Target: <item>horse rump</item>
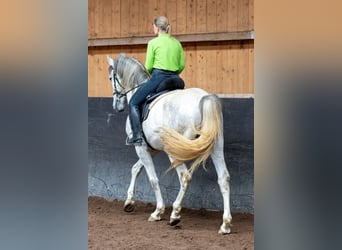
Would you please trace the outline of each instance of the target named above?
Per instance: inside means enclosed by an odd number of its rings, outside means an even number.
[[[188,139],[176,131],[169,128],[162,128],[161,138],[164,145],[164,151],[174,159],[171,168],[174,168],[187,161],[194,160],[190,168],[192,172],[202,163],[204,166],[207,159],[210,155],[214,147],[216,141],[219,136],[222,136],[222,112],[220,99],[216,95],[213,94],[202,97],[199,106],[202,117],[201,123],[197,127],[193,126],[194,139]]]

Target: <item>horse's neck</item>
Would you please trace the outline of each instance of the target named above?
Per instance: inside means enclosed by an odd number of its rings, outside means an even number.
[[[138,60],[131,58],[126,58],[123,63],[121,67],[122,73],[124,84],[126,87],[126,91],[129,91],[127,94],[127,102],[128,100],[128,103],[132,96],[136,91],[139,85],[148,80],[148,74],[145,68]]]

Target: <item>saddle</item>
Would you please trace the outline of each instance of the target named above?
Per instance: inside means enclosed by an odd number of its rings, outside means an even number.
[[[146,98],[145,102],[142,105],[142,109],[141,122],[142,122],[147,119],[147,118],[149,114],[149,108],[152,102],[158,97],[173,90],[180,89],[184,89],[185,85],[183,79],[181,78],[177,75],[178,76],[173,76],[163,81],[158,87],[154,93],[149,94]]]

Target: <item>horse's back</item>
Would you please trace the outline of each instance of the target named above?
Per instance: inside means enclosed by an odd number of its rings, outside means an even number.
[[[198,88],[190,88],[186,89],[181,89],[172,91],[161,97],[164,106],[165,105],[176,107],[180,106],[183,108],[191,108],[198,109],[197,105],[200,101],[203,96],[208,95],[208,94],[209,93],[202,89]]]
[[[157,120],[167,121],[166,126],[169,122],[169,119],[172,118],[172,120],[182,117],[186,117],[189,119],[195,119],[200,114],[199,105],[200,101],[203,96],[208,95],[208,93],[202,89],[198,88],[191,88],[185,89],[175,90],[167,93],[159,97],[151,106],[150,115],[153,116],[158,116],[160,119]]]

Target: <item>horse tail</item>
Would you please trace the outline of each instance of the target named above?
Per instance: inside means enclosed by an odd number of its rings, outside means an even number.
[[[164,144],[164,151],[174,159],[171,165],[171,168],[175,168],[186,161],[194,160],[190,168],[190,172],[193,172],[202,163],[204,167],[206,162],[213,149],[217,138],[223,134],[221,101],[215,94],[203,96],[200,101],[199,106],[202,118],[201,122],[197,128],[193,125],[194,134],[196,135],[194,139],[189,139],[180,134],[176,131],[169,128],[163,128],[162,131],[161,138]]]

